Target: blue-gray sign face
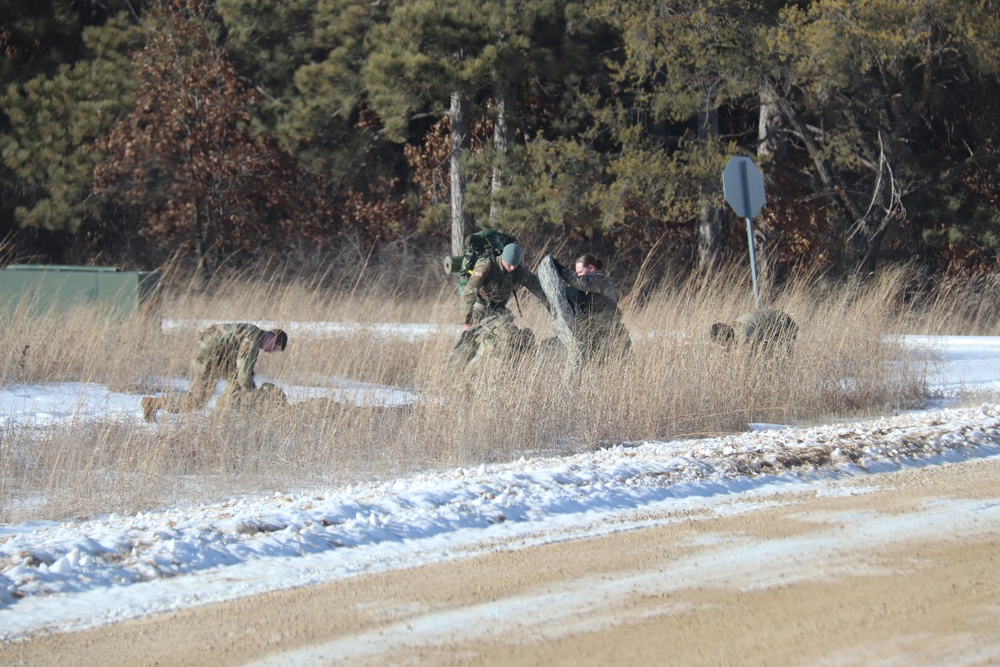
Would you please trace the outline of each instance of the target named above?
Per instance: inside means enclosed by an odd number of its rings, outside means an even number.
[[[727,202],[740,217],[751,219],[755,218],[760,212],[766,202],[765,195],[763,174],[750,158],[738,156],[730,160],[723,172],[723,180],[724,194]]]

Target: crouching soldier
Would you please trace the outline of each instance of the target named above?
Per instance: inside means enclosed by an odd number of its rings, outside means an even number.
[[[284,350],[287,345],[288,335],[280,329],[267,331],[248,323],[213,324],[199,333],[196,350],[191,363],[192,381],[189,392],[153,397],[142,397],[143,419],[153,422],[159,409],[174,414],[199,410],[208,404],[219,378],[226,381],[226,388],[218,403],[220,407],[233,409],[254,410],[273,405],[282,405],[287,403],[283,392],[271,383],[266,383],[259,388],[255,387],[254,370],[260,351],[270,353]]]
[[[755,354],[780,354],[791,356],[798,331],[798,327],[789,315],[780,310],[768,309],[757,309],[736,319],[733,325],[722,323],[713,323],[710,332],[711,339],[729,349],[735,344]]]
[[[574,333],[582,345],[586,359],[598,363],[603,363],[613,359],[621,359],[630,353],[631,341],[618,304],[622,293],[615,282],[603,272],[603,261],[590,254],[583,254],[575,262],[574,271],[556,262],[555,266],[566,285],[566,295],[575,315]]]
[[[505,246],[500,256],[482,258],[476,264],[460,298],[463,333],[450,358],[451,364],[466,365],[478,357],[504,353],[517,353],[529,351],[534,347],[534,336],[530,330],[518,327],[514,324],[514,315],[506,306],[518,286],[524,286],[546,305],[546,298],[536,275],[522,265],[523,250],[516,242]]]

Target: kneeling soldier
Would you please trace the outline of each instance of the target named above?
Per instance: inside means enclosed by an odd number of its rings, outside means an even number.
[[[208,403],[219,379],[225,380],[227,385],[220,402],[228,407],[248,407],[253,405],[259,391],[254,382],[254,370],[260,350],[269,353],[284,350],[287,345],[288,335],[280,329],[266,331],[249,323],[228,323],[213,325],[200,332],[196,349],[192,362],[192,384],[188,392],[157,397],[142,397],[143,418],[150,422],[154,421],[159,408],[174,414],[202,409]],[[267,394],[268,402],[273,402],[273,394],[281,390],[270,384],[261,395]]]

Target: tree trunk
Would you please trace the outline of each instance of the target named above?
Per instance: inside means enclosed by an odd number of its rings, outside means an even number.
[[[759,92],[758,146],[757,153],[762,162],[782,157],[785,147],[777,132],[781,122],[781,115],[776,102],[776,97],[773,87],[765,81]],[[773,231],[765,219],[759,218],[753,222],[753,231],[759,287],[762,294],[769,292],[768,286],[772,280],[771,252],[774,244]]]
[[[699,270],[707,271],[715,265],[719,249],[721,233],[721,211],[715,203],[720,188],[719,179],[707,179],[702,182],[700,189],[699,216],[697,242],[697,261]],[[704,108],[699,111],[698,119],[699,127],[699,137],[704,144],[715,141],[718,134],[718,110],[712,106],[706,97]]]
[[[893,152],[891,146],[887,148],[879,136],[880,150],[878,169],[872,189],[872,197],[866,209],[849,194],[848,190],[827,163],[821,148],[789,102],[778,96],[777,102],[785,119],[789,122],[803,142],[813,162],[817,175],[826,188],[834,194],[835,199],[840,205],[847,219],[853,221],[847,226],[842,244],[838,267],[841,274],[864,280],[872,275],[876,267],[881,244],[889,222],[900,210],[900,198],[890,165]]]
[[[891,186],[879,180],[875,186],[875,191],[870,209],[850,226],[844,239],[843,264],[842,269],[845,274],[854,276],[863,281],[872,276],[876,270],[881,244],[887,229],[889,221],[892,217],[895,198]]]
[[[860,280],[865,280],[874,274],[876,268],[881,245],[890,221],[901,211],[900,194],[891,169],[891,161],[894,153],[892,141],[884,142],[880,134],[879,138],[880,150],[878,164],[878,169],[872,189],[872,199],[864,213],[856,215],[853,223],[848,230],[844,240],[843,267],[846,273],[852,274]]]
[[[776,158],[784,157],[786,146],[778,131],[781,124],[781,115],[774,89],[770,83],[765,82],[759,92],[759,102],[760,106],[758,124],[758,148],[757,152],[759,156],[772,156]]]
[[[494,128],[494,156],[492,173],[490,219],[490,226],[495,229],[500,227],[502,211],[501,201],[502,197],[501,193],[505,186],[511,141],[512,141],[511,132],[507,119],[507,113],[511,104],[508,93],[504,92],[499,95],[496,104],[496,116]]]
[[[209,278],[209,271],[207,253],[207,246],[205,238],[205,226],[203,218],[203,210],[205,206],[203,199],[196,199],[194,214],[195,239],[194,240],[197,264],[194,274],[196,288],[200,290],[207,286]]]
[[[451,153],[450,159],[451,250],[452,255],[462,255],[468,228],[464,206],[465,180],[463,157],[468,151],[469,139],[469,123],[462,93],[452,92],[449,112]]]
[[[862,280],[869,278],[874,274],[877,264],[880,247],[886,231],[886,221],[884,216],[868,215],[855,223],[850,232],[845,242],[844,271],[853,274]]]

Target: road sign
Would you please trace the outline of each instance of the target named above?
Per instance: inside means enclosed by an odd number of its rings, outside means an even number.
[[[752,219],[759,214],[765,203],[765,195],[763,174],[750,158],[738,156],[731,159],[724,170],[723,175],[724,194],[727,202],[740,217]]]
[[[749,157],[734,156],[723,170],[723,183],[725,199],[737,214],[746,219],[753,288],[756,307],[760,308],[760,302],[752,225],[752,219],[759,214],[765,203],[764,181],[762,173]]]

